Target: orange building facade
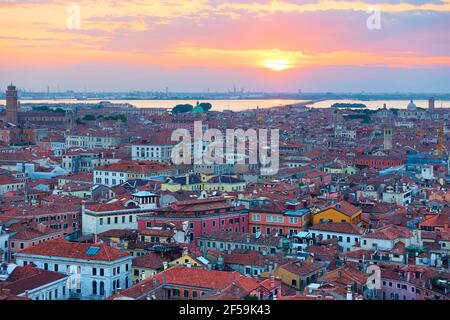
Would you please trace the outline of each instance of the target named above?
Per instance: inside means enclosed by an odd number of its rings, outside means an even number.
[[[249,214],[249,231],[255,234],[259,231],[263,235],[275,235],[275,234],[287,236],[291,236],[303,230],[309,225],[310,212],[309,209],[300,209],[300,210],[280,212],[274,212],[259,210],[252,210]]]

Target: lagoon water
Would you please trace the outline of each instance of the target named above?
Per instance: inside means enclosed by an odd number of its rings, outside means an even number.
[[[350,100],[324,100],[326,101],[321,101],[313,104],[312,107],[319,108],[330,108],[333,104],[338,103],[361,103],[367,106],[367,109],[374,110],[379,109],[383,107],[385,103],[387,108],[406,109],[411,100],[376,100],[372,101]],[[435,108],[439,108],[443,107],[446,108],[450,108],[450,101],[443,101],[435,100]],[[413,100],[417,107],[424,108],[428,108],[428,100]]]
[[[210,102],[213,106],[212,110],[217,111],[229,110],[238,111],[248,110],[260,108],[261,109],[306,103],[307,100],[270,99],[256,99],[254,100],[207,100],[199,102]],[[335,103],[362,103],[366,105],[368,109],[375,110],[383,107],[384,103],[389,108],[406,109],[410,101],[408,100],[376,100],[372,101],[350,100],[323,100],[310,105],[308,107],[321,108],[329,108]],[[195,106],[198,100],[106,100],[111,102],[121,104],[129,103],[139,108],[165,108],[170,109],[179,104],[183,104],[187,103]],[[80,104],[84,103],[89,104],[94,104],[105,100],[89,100],[83,101],[72,99],[61,99],[59,100],[21,100],[22,103],[30,103],[69,104]],[[441,101],[436,99],[435,108],[450,108],[450,100]],[[419,108],[428,108],[428,100],[415,100],[414,102]]]
[[[202,102],[210,102],[213,106],[212,111],[220,111],[227,110],[240,111],[260,108],[262,109],[302,103],[307,102],[306,100],[271,99],[260,99],[256,100],[211,100],[199,101]],[[74,99],[63,99],[61,100],[21,100],[22,103],[38,103],[61,104],[67,104],[71,103],[76,104],[94,104],[103,101],[108,101],[119,104],[129,103],[139,108],[166,108],[171,109],[178,104],[190,104],[195,106],[198,100],[88,100],[82,101]]]

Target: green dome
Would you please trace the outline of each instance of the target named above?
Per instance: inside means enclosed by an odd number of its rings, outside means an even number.
[[[192,111],[194,113],[203,113],[204,111],[202,107],[200,106],[195,107]]]

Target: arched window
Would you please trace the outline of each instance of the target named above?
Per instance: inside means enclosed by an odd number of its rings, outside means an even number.
[[[103,295],[101,296],[105,295],[104,284],[104,283],[102,280],[100,283],[100,288],[99,292],[100,290],[100,295]]]
[[[93,295],[97,295],[97,283],[98,282],[94,281],[92,283],[92,293]]]

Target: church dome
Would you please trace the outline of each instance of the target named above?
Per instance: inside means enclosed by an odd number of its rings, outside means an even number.
[[[413,100],[411,100],[411,102],[408,104],[407,109],[410,110],[416,110],[417,108],[416,104],[413,102]]]

